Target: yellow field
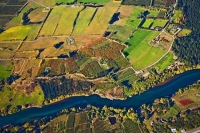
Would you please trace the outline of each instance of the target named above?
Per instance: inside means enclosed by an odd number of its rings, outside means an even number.
[[[58,25],[54,34],[55,35],[70,35],[72,31],[75,19],[77,16],[78,12],[82,9],[83,9],[83,6],[75,8],[73,8],[67,7],[67,9],[66,7],[58,23]]]
[[[30,41],[35,40],[36,36],[37,38],[38,33],[41,28],[42,25],[40,24],[32,24],[31,26],[31,30],[30,31],[27,35],[26,41]]]
[[[88,7],[86,8],[82,11],[80,13],[76,21],[76,24],[72,34],[75,35],[82,35],[85,31],[88,26],[93,15],[96,9],[94,8]]]
[[[31,26],[27,25],[25,26],[18,26],[12,27],[5,31],[0,34],[0,41],[16,41],[23,40],[27,35],[31,29]]]
[[[51,12],[49,17],[47,19],[40,33],[40,36],[46,36],[53,35],[58,23],[60,18],[62,14],[66,8],[65,6],[55,6]]]
[[[117,10],[120,4],[120,2],[115,2],[109,1],[111,2],[106,3],[104,7],[98,8],[98,9],[95,16],[94,17],[92,21],[88,27],[85,32],[85,34],[103,34],[107,28],[108,26],[108,24],[111,19],[113,15]]]

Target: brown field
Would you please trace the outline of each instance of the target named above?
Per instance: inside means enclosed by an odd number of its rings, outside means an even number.
[[[65,55],[69,56],[69,52],[71,52],[67,49],[62,49],[60,50],[56,50],[49,54],[47,57],[48,58],[59,57],[57,56]]]
[[[18,46],[19,48],[20,43],[16,43],[12,42],[14,43],[0,43],[0,50],[2,48],[3,49],[7,49],[13,51],[17,50]]]
[[[85,32],[85,34],[103,34],[107,28],[108,26],[108,24],[111,19],[113,15],[117,10],[120,4],[120,2],[115,2],[109,1],[111,2],[106,3],[104,7],[98,9],[95,16],[94,17],[92,21],[88,27],[87,28]]]
[[[122,5],[122,7],[121,5],[118,11],[119,13],[120,11],[120,18],[123,19],[121,18],[125,18],[129,17],[133,10],[133,6]]]
[[[14,57],[15,58],[22,58],[29,59],[34,58],[40,53],[37,51],[32,51],[30,52],[17,52]]]
[[[43,22],[47,16],[48,12],[43,12],[44,8],[38,8],[34,10],[29,13],[28,16],[30,20],[30,22]]]
[[[14,70],[13,73],[17,73],[17,74],[21,75],[21,72],[23,67],[27,62],[27,60],[21,59],[15,59],[12,61],[14,66]]]
[[[20,51],[29,51],[33,50],[42,49],[54,46],[56,44],[63,41],[64,42],[68,39],[65,37],[58,37],[60,38],[54,37],[46,37],[44,38],[38,38],[36,41],[32,42],[24,42],[19,50]]]
[[[65,74],[65,68],[64,63],[65,65],[65,60],[63,59],[46,59],[42,61],[41,66],[39,69],[38,75],[40,75],[44,72],[46,67],[50,68],[50,70],[49,74],[52,75],[56,75]]]
[[[24,68],[23,68],[21,77],[22,79],[27,78],[25,79],[30,78],[32,79],[36,77],[35,76],[39,73],[38,72],[40,65],[41,61],[42,63],[42,59],[29,59],[25,65],[24,64]]]
[[[121,26],[125,25],[126,21],[131,14],[133,10],[133,6],[124,5],[120,6],[120,7],[118,11],[119,12],[120,12],[119,18],[120,18],[118,21],[114,22],[114,24],[119,25],[123,25]]]
[[[48,55],[50,55],[57,50],[55,47],[48,47],[50,48],[45,48],[43,52],[41,52],[40,57],[41,58],[45,58],[50,56]]]
[[[74,44],[70,45],[67,44],[68,38],[66,37],[49,37],[39,38],[35,41],[31,42],[24,42],[18,51],[21,52],[26,51],[30,51],[34,50],[50,48],[50,47],[54,47],[54,45],[60,42],[64,42],[64,44],[62,44],[62,48],[58,49],[60,50],[51,49],[55,51],[53,52],[60,51],[62,54],[63,52],[61,51],[72,51],[77,50],[83,47],[85,47],[85,45],[90,43],[95,40],[101,37],[101,35],[91,35],[87,36],[71,36],[70,38],[74,39]]]
[[[0,59],[9,59],[13,57],[14,56],[14,52],[9,50],[0,50]]]

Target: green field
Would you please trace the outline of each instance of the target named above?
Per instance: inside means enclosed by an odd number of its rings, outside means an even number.
[[[151,28],[154,28],[158,26],[159,27],[164,27],[168,21],[169,20],[161,19],[156,19],[156,21],[155,19]]]
[[[88,27],[85,32],[87,34],[103,34],[107,28],[108,26],[108,24],[111,19],[113,15],[117,10],[120,4],[120,3],[117,2],[117,3],[111,1],[107,3],[106,3],[104,7],[102,7],[98,8],[98,9],[92,21]]]
[[[156,18],[158,15],[160,11],[156,10],[149,10],[149,14],[148,14],[147,18]]]
[[[142,19],[138,18],[142,11],[143,13],[145,10],[145,8],[143,7],[138,6],[134,6],[133,9],[133,10],[128,20],[127,19],[126,24],[129,28],[130,27],[134,29],[138,29],[137,28],[141,22]]]
[[[165,50],[163,50],[157,47],[154,47],[149,44],[151,40],[158,36],[159,32],[144,30],[140,29],[136,31],[131,39],[127,42],[129,46],[122,52],[127,56],[127,58],[131,61],[129,62],[133,65],[134,69],[139,70],[143,69],[152,64],[160,58],[165,52]]]
[[[75,1],[73,0],[44,0],[44,4],[47,6],[52,6],[56,5],[56,3],[60,4],[61,3],[73,3]]]
[[[173,16],[173,20],[175,20],[180,17],[181,17],[183,13],[182,12],[181,10],[175,10],[175,12]]]
[[[19,90],[12,89],[8,87],[3,88],[3,91],[0,92],[1,101],[0,106],[0,108],[6,107],[6,106],[10,105],[14,107],[15,106],[20,105],[24,105],[30,103],[36,103],[38,105],[42,105],[42,104],[44,100],[44,96],[43,92],[41,88],[37,86],[36,88],[35,86],[35,91],[30,94],[31,95],[26,95],[22,92]],[[9,101],[12,100],[12,102]]]
[[[3,79],[7,78],[11,75],[13,68],[13,66],[11,60],[1,60],[0,63],[0,81],[5,80]]]
[[[31,30],[30,31],[27,35],[27,36],[26,40],[29,41],[34,40],[36,38],[41,27],[41,24],[31,24],[33,25],[29,25],[31,26]]]
[[[58,25],[54,34],[55,35],[70,35],[72,31],[74,24],[74,22],[77,16],[78,12],[82,9],[84,8],[81,5],[80,7],[74,8],[67,7],[64,11],[58,23]]]
[[[167,68],[167,66],[168,66],[173,63],[174,59],[173,61],[173,54],[171,53],[169,53],[164,57],[157,63],[152,67],[158,68],[156,69],[160,72]]]
[[[50,14],[50,15],[47,19],[44,25],[43,26],[43,27],[40,33],[41,36],[49,35],[53,35],[54,32],[61,16],[64,11],[66,8],[65,6],[57,6],[55,7],[54,7]]]
[[[0,34],[0,41],[6,41],[15,40],[15,41],[19,40],[23,40],[27,35],[31,29],[31,26],[29,25],[25,25],[27,26],[17,26],[10,28],[7,30],[6,30]]]
[[[120,74],[118,76],[118,80],[116,81],[120,83],[121,82],[122,83],[127,81],[129,85],[130,84],[134,82],[132,81],[135,81],[137,78],[133,69],[130,68]]]
[[[186,36],[190,34],[191,32],[191,30],[189,29],[184,29],[182,30],[178,33],[184,36]]]
[[[110,25],[108,29],[110,31],[115,32],[117,33],[113,34],[111,38],[115,39],[124,43],[131,35],[132,34],[132,30],[129,28],[125,26],[115,25]]]
[[[82,35],[85,31],[89,24],[94,13],[96,9],[94,8],[88,7],[86,8],[80,12],[80,13],[76,21],[75,27],[72,34],[75,35]]]
[[[78,2],[87,3],[92,3],[99,4],[103,4],[107,2],[109,2],[109,0],[77,0]]]
[[[150,28],[150,25],[155,21],[152,19],[146,19],[146,20],[142,26],[142,27],[146,28]]]

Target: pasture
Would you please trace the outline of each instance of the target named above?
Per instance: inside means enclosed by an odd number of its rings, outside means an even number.
[[[115,25],[110,25],[108,29],[108,31],[110,31],[114,33],[111,38],[119,41],[124,43],[132,34],[132,30],[129,28],[125,26]]]
[[[58,36],[56,35],[70,35],[74,26],[74,22],[78,14],[78,12],[82,10],[83,8],[83,6],[82,6],[75,8],[71,8],[69,7],[65,8],[64,12],[63,12],[61,17],[58,23],[58,25],[54,34],[54,35]]]
[[[164,57],[157,63],[152,67],[155,67],[158,71],[159,72],[160,72],[164,70],[165,69],[174,62],[173,58],[173,54],[171,53],[169,53]]]
[[[36,86],[34,90],[34,92],[33,92],[29,95],[25,95],[24,92],[14,89],[12,89],[9,87],[5,87],[4,86],[3,91],[0,92],[1,101],[0,104],[0,108],[7,107],[5,106],[11,105],[13,107],[19,105],[23,105],[31,103],[36,103],[38,105],[42,105],[42,104],[44,100],[44,95],[42,89],[38,86]],[[9,101],[12,100],[12,102]]]
[[[190,34],[191,32],[191,30],[189,29],[185,29],[181,30],[178,34],[179,36],[179,34],[183,36],[186,36]]]
[[[31,26],[27,25],[25,26],[17,26],[10,28],[7,30],[6,30],[0,34],[0,41],[22,41],[27,35],[31,29]]]
[[[128,40],[127,44],[130,45],[126,48],[125,48],[123,52],[127,57],[132,65],[133,65],[134,69],[139,70],[143,69],[152,64],[160,58],[165,52],[166,51],[159,48],[160,47],[155,47],[150,45],[150,41],[154,39],[154,38],[158,36],[159,32],[154,31],[150,31],[139,29],[134,33],[132,38],[129,40]]]
[[[153,21],[153,25],[150,27],[153,29],[156,27],[164,27],[168,21],[169,20],[161,19],[157,19]]]
[[[147,11],[149,11],[149,15],[148,13],[147,18],[156,18],[158,15],[160,11],[157,9],[153,9],[155,10],[151,9]]]
[[[102,7],[98,8],[98,9],[95,15],[90,24],[87,28],[85,32],[85,34],[103,34],[107,28],[108,27],[108,23],[111,19],[113,15],[117,10],[120,4],[119,2],[113,2],[111,1],[107,3]]]
[[[65,6],[55,6],[52,10],[49,16],[44,24],[40,33],[40,36],[46,36],[53,35],[56,28],[59,20],[62,14],[66,8]]]
[[[96,9],[91,7],[88,7],[86,8],[80,12],[80,13],[76,21],[76,23],[72,33],[72,35],[80,35],[84,34],[85,31],[88,26],[89,25],[93,15],[94,14]]]
[[[146,20],[142,26],[144,28],[148,28],[149,29],[151,25],[154,21],[154,19],[146,19]]]
[[[183,14],[181,10],[175,10],[175,12],[173,16],[173,21],[174,19],[175,23],[178,23],[178,20]]]
[[[139,17],[142,11],[143,13],[145,10],[145,8],[140,6],[135,6],[134,5],[133,10],[130,16],[126,22],[126,26],[132,28],[133,29],[137,29],[137,28],[141,22],[142,19],[140,18]]]
[[[12,74],[13,66],[11,60],[0,60],[0,82],[6,78],[7,78]]]

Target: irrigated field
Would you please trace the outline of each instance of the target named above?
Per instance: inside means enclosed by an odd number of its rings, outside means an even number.
[[[40,36],[46,36],[53,35],[54,33],[60,18],[62,14],[66,8],[65,6],[58,6],[54,7],[50,14],[50,15],[47,19],[40,33]]]
[[[98,8],[97,12],[96,13],[96,14],[88,27],[85,32],[85,34],[103,34],[107,28],[108,27],[108,23],[111,19],[113,15],[117,10],[120,4],[120,2],[113,2],[111,1],[107,3],[102,7]]]
[[[82,11],[80,10],[84,8],[81,6],[76,8],[71,8],[69,7],[65,8],[65,9],[58,23],[58,25],[54,34],[55,35],[70,35],[72,31],[74,24],[74,22],[77,16],[79,11]]]
[[[136,31],[131,39],[127,42],[129,46],[123,51],[124,53],[130,61],[130,62],[136,70],[140,70],[145,68],[153,63],[159,59],[165,52],[166,51],[161,49],[161,48],[150,45],[151,40],[158,36],[159,32],[143,30],[141,29]]]
[[[88,7],[86,8],[80,12],[80,13],[76,21],[76,22],[72,35],[80,35],[84,34],[85,31],[88,26],[89,25],[93,15],[94,15],[96,8]]]

